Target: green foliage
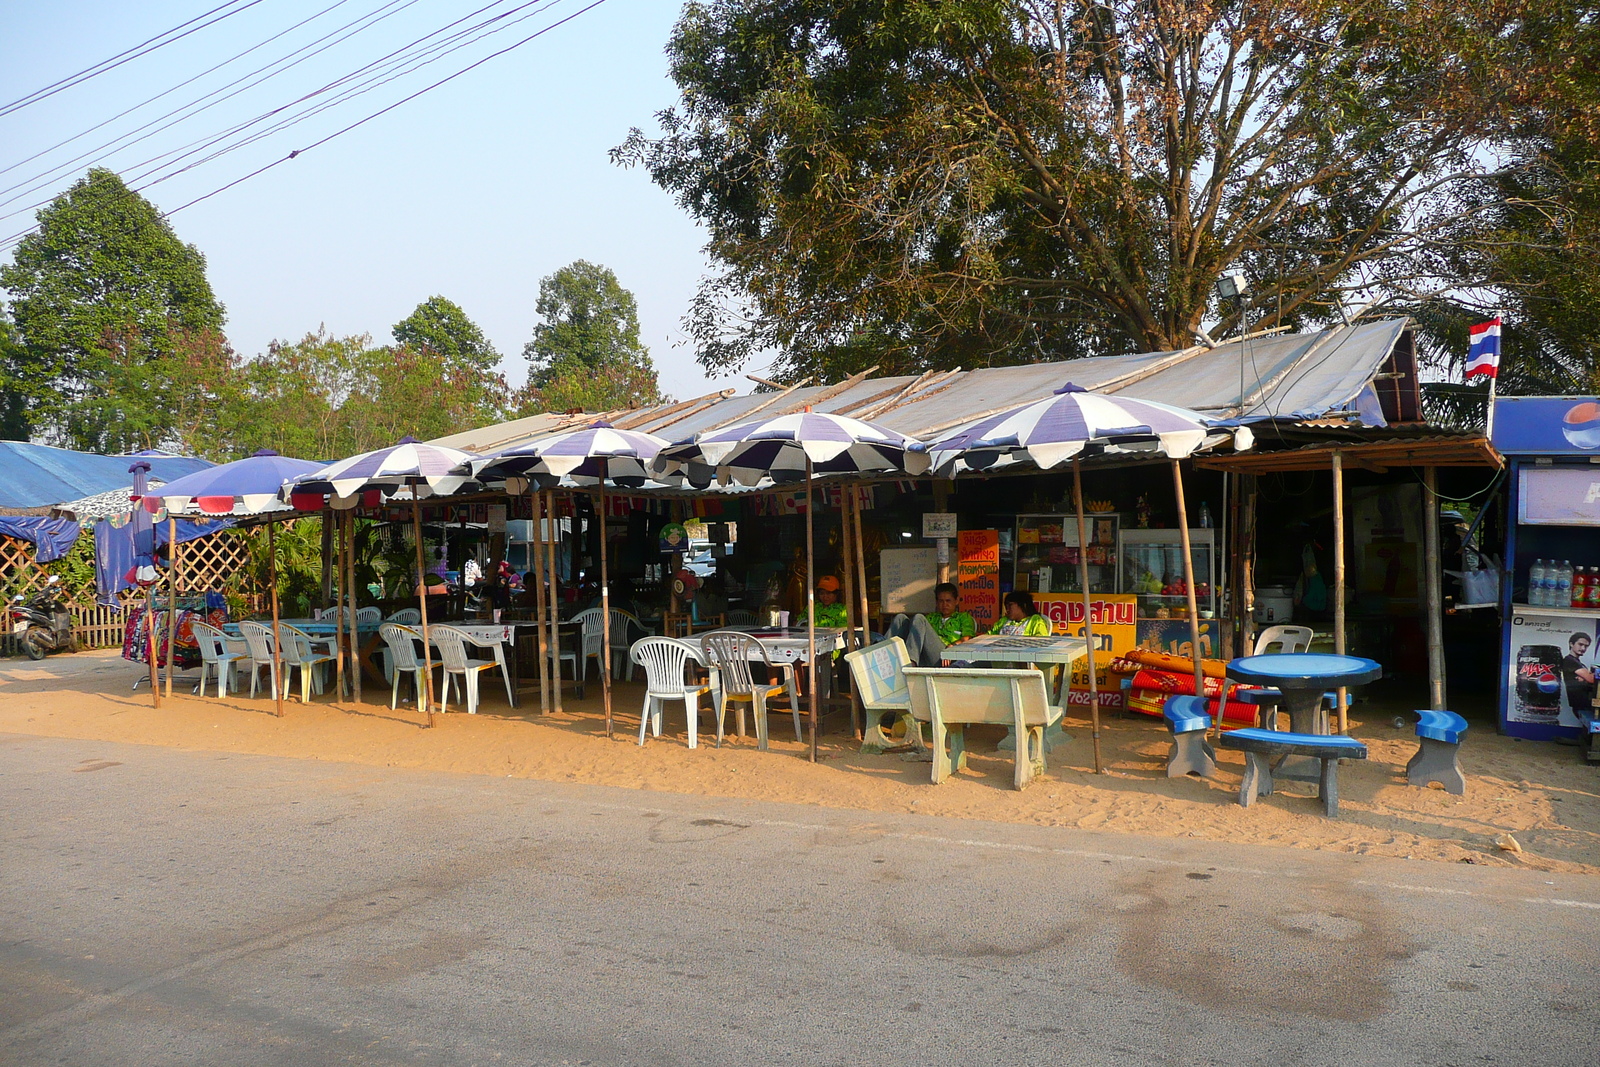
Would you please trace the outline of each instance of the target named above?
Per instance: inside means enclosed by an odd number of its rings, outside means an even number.
[[[183,243],[153,204],[130,190],[114,172],[96,167],[38,214],[38,229],[19,242],[11,264],[0,268],[0,283],[11,295],[10,314],[22,345],[9,351],[0,385],[6,392],[4,407],[8,420],[67,444],[91,450],[113,450],[133,436],[163,437],[161,408],[152,405],[141,365],[177,356],[183,335],[218,334],[225,316],[205,277],[205,259],[194,246]],[[121,418],[108,417],[105,397],[126,387],[131,377],[140,385],[119,401]]]
[[[1408,299],[1460,284],[1443,248],[1492,242],[1483,225],[1498,199],[1493,183],[1506,141],[1536,112],[1542,69],[1574,79],[1576,69],[1539,61],[1552,36],[1575,31],[1557,16],[1574,5],[1313,0],[1196,4],[1127,0],[1043,4],[1022,0],[697,0],[687,5],[667,48],[682,104],[660,114],[660,136],[634,133],[613,158],[643,167],[706,228],[719,271],[703,285],[687,320],[703,366],[721,372],[779,352],[779,372],[832,378],[874,362],[893,372],[1186,347],[1206,320],[1232,331],[1237,312],[1214,302],[1214,283],[1225,268],[1246,269],[1262,326],[1328,322],[1341,300]],[[1551,18],[1527,23],[1530,8]]]
[[[519,400],[519,412],[580,410],[599,411],[655,403],[661,400],[656,373],[646,347],[640,342],[636,300],[608,268],[579,260],[542,279],[536,309],[541,319],[523,353],[529,364],[529,381]]]
[[[436,295],[419,304],[409,316],[393,327],[392,333],[397,343],[410,349],[440,357],[448,366],[472,369],[482,373],[493,373],[501,358],[476,324],[471,321],[459,306],[442,296]]]

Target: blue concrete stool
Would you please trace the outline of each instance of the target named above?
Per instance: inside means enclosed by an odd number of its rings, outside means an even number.
[[[1175,696],[1167,699],[1163,707],[1163,716],[1174,739],[1167,763],[1167,777],[1177,777],[1192,773],[1210,778],[1216,771],[1215,753],[1205,737],[1214,722],[1206,709],[1205,699],[1194,696]]]
[[[1461,715],[1448,711],[1418,710],[1417,736],[1421,741],[1419,749],[1406,766],[1407,781],[1411,786],[1425,787],[1432,782],[1438,782],[1452,795],[1465,795],[1465,780],[1459,764],[1459,744],[1469,726]]]
[[[1232,699],[1236,702],[1257,707],[1257,726],[1266,729],[1276,729],[1277,707],[1283,698],[1282,690],[1274,688],[1256,688],[1252,689],[1240,688],[1234,691]]]
[[[1240,790],[1240,806],[1249,807],[1258,795],[1265,796],[1273,793],[1272,758],[1290,755],[1310,756],[1320,761],[1319,792],[1327,817],[1338,817],[1337,770],[1340,759],[1367,759],[1367,748],[1364,743],[1342,735],[1303,734],[1246,728],[1222,735],[1222,746],[1246,752],[1246,767]]]

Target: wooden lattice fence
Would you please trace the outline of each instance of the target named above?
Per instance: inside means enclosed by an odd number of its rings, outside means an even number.
[[[243,596],[253,603],[260,598],[249,575],[249,542],[230,530],[179,545],[179,596],[218,590]],[[64,579],[63,595],[74,616],[74,633],[83,648],[121,647],[126,619],[124,607],[143,602],[144,592],[128,589],[118,595],[119,607],[100,604],[92,581]],[[55,565],[37,563],[33,543],[0,535],[0,587],[7,601],[19,594],[28,595],[45,585],[49,575],[61,571]],[[11,655],[18,653],[9,613],[0,610],[0,654]],[[92,539],[92,533],[86,531],[82,537]]]

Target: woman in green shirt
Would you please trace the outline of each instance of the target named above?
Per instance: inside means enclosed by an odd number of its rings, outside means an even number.
[[[1049,636],[1054,630],[1049,620],[1037,612],[1031,595],[1023,590],[1006,593],[1003,599],[1003,617],[990,629],[989,634],[1029,636]]]

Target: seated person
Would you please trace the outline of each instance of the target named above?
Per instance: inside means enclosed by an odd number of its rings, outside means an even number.
[[[825,575],[817,580],[815,594],[814,622],[816,626],[844,628],[848,625],[845,607],[838,601],[841,584],[837,576]]]
[[[904,642],[912,662],[918,666],[937,667],[945,660],[945,650],[950,646],[975,636],[975,623],[969,613],[958,611],[959,591],[953,583],[941,583],[935,588],[936,612],[932,614],[920,614],[914,617],[903,614],[897,615],[886,630],[886,637],[900,637]],[[966,666],[962,661],[952,661],[955,666]]]
[[[927,617],[930,624],[947,647],[976,636],[975,623],[970,613],[959,610],[959,589],[954,583],[946,582],[935,586],[936,614]]]
[[[1002,618],[991,627],[989,633],[1020,636],[1049,636],[1054,632],[1050,620],[1037,613],[1031,594],[1024,591],[1014,591],[1005,594],[1002,605]]]

